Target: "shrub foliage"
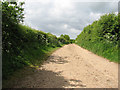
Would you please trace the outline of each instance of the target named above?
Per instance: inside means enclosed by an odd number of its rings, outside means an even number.
[[[33,65],[40,64],[45,58],[47,52],[50,52],[51,48],[59,47],[64,44],[68,44],[70,39],[68,35],[64,38],[65,41],[63,42],[58,38],[54,35],[50,33],[46,33],[38,30],[33,29],[27,26],[22,25],[22,24],[24,17],[24,12],[23,14],[24,8],[22,8],[22,7],[24,3],[12,2],[4,2],[6,1],[2,2],[2,60],[3,64],[2,68],[3,74],[2,72],[3,79],[5,79],[12,73],[18,69],[23,67],[27,65]]]
[[[101,18],[97,21],[95,21],[90,25],[86,26],[81,33],[81,34],[78,35],[76,39],[76,43],[84,48],[85,48],[93,52],[110,60],[116,62],[118,62],[118,44],[120,32],[120,27],[118,21],[118,15],[116,15],[112,13],[113,14],[106,14],[100,17]]]

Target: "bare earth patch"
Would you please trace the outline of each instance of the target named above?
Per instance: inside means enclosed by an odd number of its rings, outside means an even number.
[[[82,48],[77,45],[73,44],[68,44],[70,45],[66,45],[63,47],[54,52],[48,59],[48,60],[44,62],[42,66],[35,69],[33,73],[31,74],[26,75],[24,78],[20,78],[18,82],[12,87],[17,88],[118,88],[118,64],[111,62],[108,60],[94,54]]]

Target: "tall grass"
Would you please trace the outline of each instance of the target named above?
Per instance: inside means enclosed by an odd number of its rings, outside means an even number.
[[[114,44],[109,44],[101,42],[99,42],[95,41],[97,42],[94,42],[90,43],[92,42],[87,42],[77,43],[77,44],[86,49],[98,55],[110,60],[111,61],[115,62],[119,62],[118,57],[118,46],[114,46]]]

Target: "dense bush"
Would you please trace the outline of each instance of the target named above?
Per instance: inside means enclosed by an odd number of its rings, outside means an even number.
[[[106,14],[102,16],[101,17],[98,21],[94,21],[91,25],[86,26],[83,30],[80,35],[78,35],[75,42],[79,45],[93,52],[110,60],[116,62],[118,62],[118,44],[120,32],[118,20],[118,15],[116,15],[112,13],[113,14]]]
[[[45,58],[50,51],[54,49],[51,48],[59,47],[63,44],[67,43],[67,41],[63,42],[65,43],[60,42],[56,36],[49,33],[47,33],[33,29],[27,26],[25,26],[19,23],[23,22],[24,15],[23,11],[25,10],[22,7],[23,3],[18,4],[17,2],[2,2],[2,69],[3,79],[5,79],[12,73],[18,69],[23,67],[27,65],[37,65],[41,63]]]
[[[70,43],[75,43],[75,40],[74,39],[70,39]]]
[[[69,35],[65,35],[67,34],[63,35],[63,33],[58,39],[58,41],[64,44],[69,44],[71,39],[70,39]]]

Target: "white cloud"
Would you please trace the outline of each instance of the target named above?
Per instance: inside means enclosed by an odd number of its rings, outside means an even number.
[[[119,2],[119,0],[69,0],[72,2]],[[56,2],[67,1],[65,0],[21,0],[21,1],[34,2],[41,2],[45,4],[49,2],[51,2],[58,1]],[[2,1],[3,1],[4,0],[2,0]]]
[[[68,27],[68,25],[66,24],[64,24],[64,29],[67,29]]]
[[[117,4],[119,3],[109,3],[99,2],[97,3],[93,2],[89,3],[85,2],[75,2],[72,0],[37,0],[26,0],[25,9],[25,24],[35,28],[41,30],[45,32],[49,32],[54,34],[58,36],[61,34],[66,34],[70,35],[71,38],[76,38],[79,33],[80,35],[80,33],[86,25],[90,24],[95,20],[99,19],[100,16],[106,13],[110,13],[113,12],[117,13]]]
[[[70,29],[71,33],[75,33],[76,34],[81,32],[81,31],[74,28],[72,28]]]
[[[62,16],[63,14],[63,13],[67,15],[67,14],[71,14],[71,12],[70,11],[74,9],[73,4],[72,6],[72,2],[69,1],[71,0],[55,0],[53,3],[54,8],[53,6],[49,11],[50,16],[53,17],[58,18]]]
[[[95,13],[91,12],[90,14],[90,18],[93,20],[97,20],[101,17],[100,16],[104,15],[101,13]]]

